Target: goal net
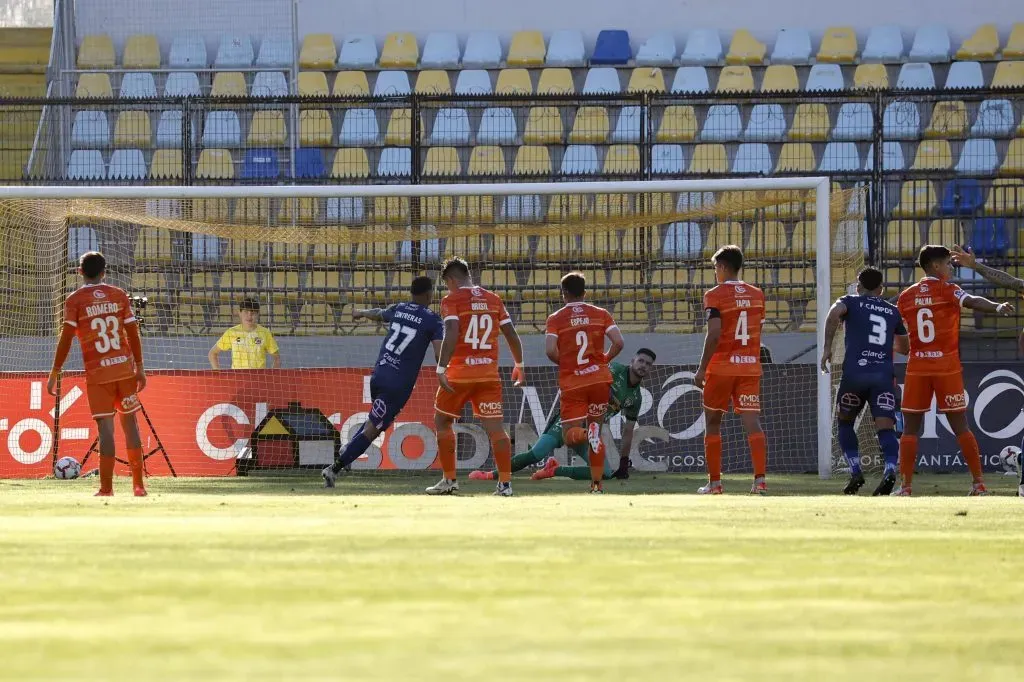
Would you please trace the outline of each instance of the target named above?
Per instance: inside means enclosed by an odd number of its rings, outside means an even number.
[[[63,299],[80,285],[75,266],[81,252],[101,249],[108,262],[107,280],[135,296],[150,384],[140,396],[147,415],[139,423],[147,453],[162,447],[178,475],[229,475],[257,468],[323,466],[367,416],[369,377],[386,329],[353,318],[353,312],[406,300],[413,276],[437,274],[445,257],[459,255],[469,261],[475,281],[502,296],[524,341],[529,382],[525,390],[511,387],[511,357],[503,346],[504,413],[517,452],[531,445],[557,406],[557,371],[543,355],[545,318],[560,306],[558,279],[571,269],[585,273],[590,300],[610,309],[625,335],[624,363],[642,346],[657,352],[656,368],[645,380],[633,464],[638,471],[703,472],[704,423],[693,375],[703,340],[702,294],[715,283],[708,258],[720,246],[739,243],[747,256],[742,278],[766,290],[768,301],[763,340],[771,359],[762,383],[764,422],[770,446],[769,471],[830,473],[838,466],[831,415],[833,377],[818,373],[824,313],[864,264],[865,189],[814,177],[688,181],[437,185],[220,187],[3,187],[0,197],[0,477],[49,476],[55,455],[83,458],[96,434],[87,404],[77,342],[61,379],[59,400],[46,395],[46,378],[60,329]],[[436,381],[429,353],[420,380],[398,421],[353,468],[378,470],[435,468],[432,420]],[[460,468],[478,468],[489,464],[488,438],[468,414],[458,425]],[[749,457],[738,419],[729,415],[724,426],[724,471],[749,471]],[[242,301],[258,301],[262,335],[239,325]],[[604,429],[612,459],[617,458],[623,420],[618,416]],[[146,461],[151,475],[170,472],[162,453]]]

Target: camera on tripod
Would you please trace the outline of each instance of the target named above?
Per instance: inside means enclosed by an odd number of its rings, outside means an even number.
[[[131,295],[130,299],[132,310],[140,329],[145,326],[145,319],[144,312],[148,305],[148,296]]]

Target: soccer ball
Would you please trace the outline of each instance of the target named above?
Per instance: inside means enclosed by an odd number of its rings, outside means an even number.
[[[1019,457],[1021,453],[1021,449],[1016,446],[1005,446],[1000,452],[1000,461],[1004,469],[1007,474],[1014,474],[1018,473],[1018,467]]]
[[[81,472],[81,465],[75,458],[68,456],[59,458],[54,468],[54,473],[57,479],[69,480],[78,478]]]

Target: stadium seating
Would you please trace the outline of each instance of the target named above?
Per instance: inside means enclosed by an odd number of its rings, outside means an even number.
[[[440,70],[424,70],[419,72],[416,78],[415,93],[427,95],[448,95],[452,94],[451,82],[446,71]],[[467,72],[460,72],[460,78],[462,74]]]
[[[143,181],[147,176],[147,169],[145,159],[141,149],[117,149],[112,153],[108,170],[108,179],[112,181]]]
[[[727,104],[709,106],[707,117],[701,132],[701,141],[718,142],[738,140],[741,134],[742,126],[739,108],[735,105]]]
[[[949,68],[945,85],[945,89],[949,90],[962,89],[977,89],[985,86],[981,65],[977,62],[967,61],[953,62]]]
[[[326,177],[326,172],[322,150],[318,148],[300,148],[295,150],[295,177],[304,180],[314,180]]]
[[[342,41],[337,63],[338,69],[361,69],[372,68],[377,64],[378,56],[376,41],[372,35],[363,34],[347,35]],[[320,68],[331,68],[328,66]]]
[[[822,141],[826,140],[831,129],[831,125],[827,106],[822,103],[803,103],[798,105],[795,111],[793,122],[789,132],[789,139],[800,141]]]
[[[966,104],[962,101],[944,101],[938,102],[934,105],[930,122],[924,133],[924,138],[950,138],[961,137],[966,134],[968,124]]]
[[[754,91],[753,76],[749,66],[741,65],[739,66],[728,66],[722,69],[719,75],[719,79],[716,89],[716,93],[745,93]]]
[[[751,109],[747,125],[743,135],[744,140],[750,142],[779,142],[783,140],[787,130],[787,121],[781,104],[757,104]]]
[[[109,35],[84,35],[80,44],[77,59],[77,65],[79,69],[114,69],[116,62],[116,58],[113,43]]]
[[[909,61],[914,62],[945,62],[949,60],[951,50],[949,34],[946,26],[938,24],[923,25],[917,29],[912,46],[909,53]]]
[[[939,205],[939,214],[947,216],[958,215],[971,215],[984,206],[984,190],[980,182],[975,179],[957,179],[945,183]]]
[[[152,135],[150,119],[148,112],[133,110],[120,112],[116,121],[113,142],[116,148],[148,148],[152,146]]]
[[[449,145],[459,145],[468,144],[470,137],[470,125],[467,110],[460,108],[441,108],[437,113],[429,139],[430,144]]]
[[[370,95],[370,91],[365,71],[339,71],[335,77],[332,94],[337,97],[366,97]],[[299,74],[300,94],[303,86],[302,76],[307,74],[308,78],[306,86],[309,90],[309,94],[313,96],[327,96],[327,84],[326,77],[320,72],[304,72]]]
[[[161,112],[158,122],[156,136],[156,146],[160,148],[181,148],[183,145],[183,113],[179,110],[168,110]],[[193,141],[196,134],[196,126],[192,126],[192,131]]]
[[[235,111],[211,111],[206,116],[203,128],[202,143],[203,147],[238,147],[241,143],[241,128],[238,116]]]
[[[392,97],[405,96],[411,94],[412,90],[410,86],[408,74],[404,71],[381,71],[377,76],[376,82],[373,92],[373,97]]]
[[[693,149],[688,171],[691,174],[723,174],[727,172],[728,168],[727,155],[725,146],[721,144],[697,144]]]
[[[463,66],[467,68],[498,68],[502,61],[502,51],[500,39],[497,33],[488,31],[479,31],[470,33],[467,39],[462,61]]]
[[[641,131],[646,129],[646,120],[640,106],[626,106],[621,109],[613,132],[610,138],[612,142],[627,142],[636,143],[640,142],[641,135]]]
[[[623,65],[628,63],[632,58],[629,35],[627,31],[619,29],[606,29],[599,32],[595,44],[595,48],[590,60],[592,64],[601,65]]]
[[[791,65],[781,64],[773,64],[765,69],[762,81],[761,91],[778,93],[787,92],[796,92],[800,89],[798,77],[795,67]]]
[[[1024,87],[1024,61],[1019,62],[1015,61],[1001,61],[996,65],[996,69],[991,82],[991,88],[1017,88]]]
[[[379,64],[382,68],[394,68],[398,69],[415,68],[419,61],[419,49],[417,39],[413,33],[391,33],[386,36],[380,55]]]
[[[637,51],[634,62],[639,66],[672,66],[677,50],[674,36],[670,31],[656,33],[647,38]]]
[[[860,155],[854,142],[830,142],[825,147],[818,170],[823,173],[855,172],[861,169]]]
[[[812,145],[808,143],[786,143],[782,148],[779,154],[778,164],[775,170],[776,173],[800,173],[807,174],[812,173],[818,168]]]
[[[725,63],[731,65],[745,64],[750,65],[759,65],[764,62],[767,50],[765,44],[759,41],[746,29],[738,29],[734,34],[725,58]]]
[[[302,110],[300,114],[300,146],[319,147],[329,146],[333,144],[333,125],[329,113],[324,110]]]
[[[483,70],[472,70],[466,69],[459,72],[455,87],[455,95],[488,95],[492,94],[492,90],[490,77],[487,71]]]
[[[809,92],[822,91],[840,91],[844,89],[844,82],[841,68],[836,64],[816,64],[811,67],[805,87],[805,90]]]
[[[161,57],[159,45],[156,36],[151,34],[138,35],[127,36],[122,55],[122,67],[126,69],[155,69],[161,67]]]
[[[78,111],[75,115],[71,133],[71,145],[76,148],[89,147],[97,147],[102,148],[110,145],[110,135],[109,124],[106,112],[97,110]]]
[[[883,114],[883,128],[884,136],[891,140],[910,140],[917,139],[920,134],[920,113],[916,103],[904,101],[894,101],[887,106]]]
[[[277,71],[272,72],[260,72],[255,75],[250,92],[251,96],[256,97],[275,98],[288,96],[288,85],[284,73]]]
[[[477,135],[477,141],[482,144],[514,144],[518,136],[516,118],[512,109],[508,107],[493,107],[484,110]]]
[[[686,66],[677,69],[672,83],[671,92],[680,94],[691,93],[705,93],[710,92],[710,88],[708,76],[706,69],[701,66]]]
[[[421,68],[434,69],[458,68],[460,60],[460,49],[457,34],[453,32],[431,32],[426,38],[420,63]]]
[[[928,90],[934,89],[936,84],[933,71],[931,64],[923,63],[908,63],[901,67],[896,85],[896,89],[903,90],[912,90],[917,89]]]
[[[152,160],[149,169],[149,178],[156,180],[173,180],[180,179],[183,175],[183,159],[181,149],[157,149],[153,154]]]
[[[831,135],[831,139],[839,141],[861,141],[870,139],[873,133],[874,125],[874,115],[871,105],[866,102],[847,102],[842,104],[838,112],[835,126]]]
[[[899,63],[904,57],[904,43],[901,28],[895,25],[880,25],[872,28],[869,32],[860,60],[865,63]]]
[[[1007,60],[1012,59],[1024,59],[1024,22],[1018,22],[1013,25],[1012,29],[1007,41],[1002,50],[1002,58]]]
[[[955,60],[994,60],[999,50],[999,44],[998,29],[996,24],[986,24],[981,26],[969,37],[963,42],[955,54]]]
[[[319,34],[309,34],[304,37],[299,56],[299,66],[304,69],[329,69],[334,67],[337,56],[337,49],[333,38],[330,34],[323,33]]]
[[[738,174],[745,174],[766,175],[772,172],[772,158],[767,144],[761,143],[742,143],[737,149],[733,163],[732,172]]]
[[[579,67],[585,65],[585,51],[582,32],[576,30],[557,30],[552,33],[548,46],[545,63],[549,66],[572,67]]]
[[[889,88],[889,80],[887,71],[884,64],[865,64],[861,63],[856,69],[854,75],[854,88],[858,90],[883,90]]]
[[[679,59],[681,64],[685,66],[690,65],[713,66],[722,63],[723,51],[720,35],[716,29],[695,29],[690,33],[685,47]]]
[[[258,55],[254,66],[261,68],[289,68],[295,61],[294,47],[289,36],[270,34],[262,38]]]
[[[540,31],[521,31],[513,34],[506,60],[507,64],[511,66],[537,67],[543,64],[546,56],[546,47],[543,35]]]
[[[169,52],[168,61],[168,67],[176,69],[206,69],[209,65],[206,43],[200,36],[192,34],[176,36],[172,41]]]
[[[167,75],[164,88],[164,96],[169,98],[178,97],[197,97],[201,95],[200,83],[197,74],[189,72],[175,72]]]
[[[812,48],[810,34],[806,29],[797,27],[779,29],[771,57],[772,64],[804,65],[810,62]]]
[[[817,54],[817,62],[822,63],[853,63],[857,57],[858,45],[856,31],[850,27],[831,27],[825,32]]]
[[[575,144],[567,147],[563,156],[560,171],[562,175],[580,176],[597,174],[599,169],[597,149],[592,145],[583,145]]]
[[[533,94],[533,87],[529,72],[527,69],[503,69],[498,74],[494,93],[508,95],[526,95]]]
[[[87,98],[97,98],[108,99],[113,97],[110,78],[108,74],[104,73],[85,73],[80,75],[78,82],[76,86],[75,97],[80,99]]]
[[[243,97],[248,94],[245,79],[243,74],[239,72],[219,72],[215,74],[210,94],[213,97]]]
[[[1013,130],[1015,115],[1012,103],[1005,99],[987,99],[980,104],[977,116],[969,134],[973,137],[1001,137],[1009,135]]]
[[[936,170],[945,170],[952,167],[952,157],[949,141],[942,139],[938,140],[924,140],[919,144],[911,170],[931,171]]]
[[[678,174],[682,173],[687,164],[684,155],[682,146],[673,144],[657,144],[652,146],[652,174],[659,175]]]
[[[627,88],[627,92],[632,93],[644,92],[657,93],[665,93],[665,82],[663,73],[660,68],[647,68],[637,67],[631,72]]]
[[[226,35],[221,38],[214,62],[214,67],[218,69],[227,69],[248,68],[252,66],[255,58],[253,47],[248,37],[244,35]]]
[[[138,72],[136,73],[126,73],[122,78],[119,94],[120,99],[152,99],[157,97],[157,93],[156,84],[152,74],[147,72]],[[86,74],[89,75],[99,75],[106,76],[106,74]]]
[[[244,180],[261,180],[266,181],[277,180],[280,175],[280,166],[278,157],[276,152],[270,149],[254,148],[246,150],[243,158],[241,172],[239,177]]]

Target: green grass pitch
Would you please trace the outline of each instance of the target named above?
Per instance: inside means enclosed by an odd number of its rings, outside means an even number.
[[[153,680],[661,680],[954,681],[1024,680],[1024,500],[1016,498],[1013,478],[991,476],[992,498],[966,498],[967,476],[921,476],[912,499],[835,496],[842,483],[799,476],[770,478],[772,497],[750,498],[748,478],[726,479],[727,496],[708,498],[691,494],[702,481],[694,476],[642,476],[609,485],[605,497],[585,495],[586,483],[517,480],[514,499],[491,497],[492,485],[465,481],[459,498],[429,498],[419,493],[435,476],[350,475],[325,492],[313,471],[306,477],[150,481],[151,497],[135,500],[123,478],[112,500],[93,499],[96,481],[0,481],[0,680]]]

